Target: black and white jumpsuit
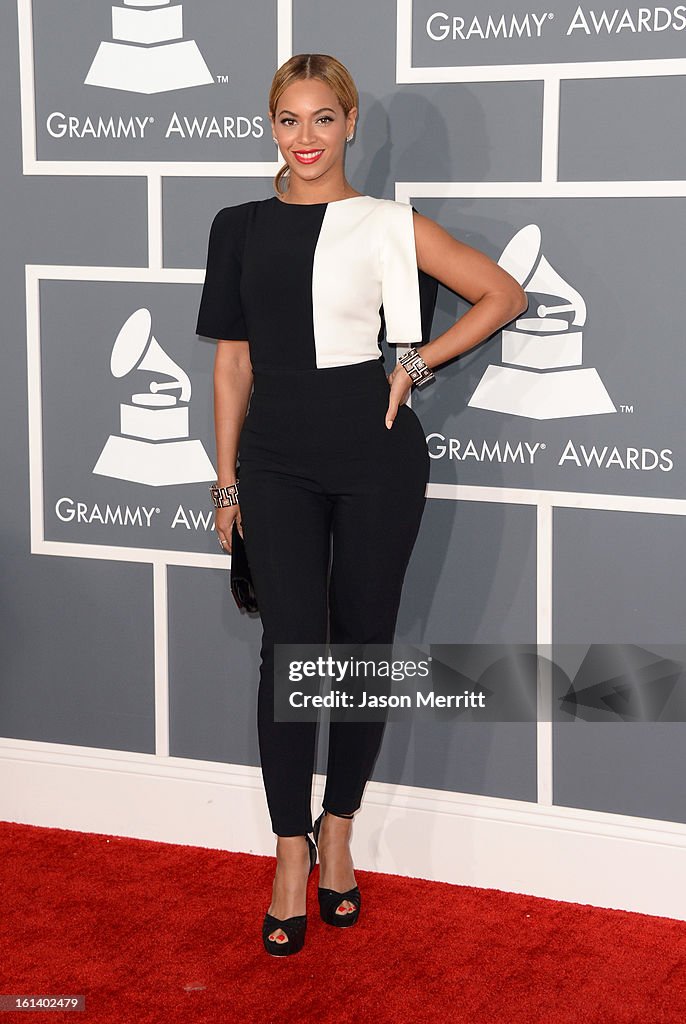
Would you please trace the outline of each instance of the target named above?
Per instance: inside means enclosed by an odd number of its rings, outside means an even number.
[[[327,203],[291,204],[274,197],[221,209],[211,225],[205,278],[196,331],[206,338],[248,340],[255,385],[239,440],[240,504],[245,546],[263,626],[258,703],[258,738],[267,802],[274,833],[288,837],[312,830],[311,793],[317,722],[274,720],[274,644],[346,644],[389,644],[393,641],[404,576],[420,525],[429,475],[429,455],[421,422],[409,405],[401,404],[391,430],[384,425],[389,389],[380,342],[385,328],[388,343],[418,344],[429,339],[438,283],[417,268],[412,211],[409,204],[364,195]],[[336,815],[357,811],[381,743],[385,722],[330,722],[324,809]]]

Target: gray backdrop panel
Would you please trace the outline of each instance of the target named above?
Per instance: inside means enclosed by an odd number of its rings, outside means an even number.
[[[651,77],[563,82],[561,90],[561,129],[559,151],[559,172],[561,180],[683,180],[686,164],[686,138],[683,131],[667,129],[681,124],[686,100],[686,81],[680,76]]]
[[[542,255],[587,302],[583,364],[596,368],[615,403],[633,411],[539,422],[467,406],[486,366],[501,362],[499,337],[441,368],[436,383],[412,398],[427,433],[441,432],[460,441],[546,441],[533,465],[441,458],[431,461],[431,483],[502,485],[662,498],[684,496],[681,279],[684,197],[519,199],[516,184],[540,181],[542,161],[542,81],[396,83],[396,4],[293,0],[293,52],[334,52],[352,69],[362,95],[358,133],[347,155],[347,174],[358,191],[393,199],[396,182],[504,182],[509,199],[413,198],[413,204],[456,236],[497,259],[516,231],[531,222],[541,227]],[[0,704],[2,736],[150,753],[154,750],[152,570],[150,565],[29,553],[28,417],[24,264],[147,267],[147,182],[143,176],[23,175],[16,6],[0,8],[0,171],[6,192],[2,255],[3,344],[0,380],[3,598]],[[219,207],[272,195],[269,176],[193,175],[194,161],[262,162],[276,156],[266,118],[267,92],[276,59],[276,5],[184,4],[184,39],[195,40],[215,83],[150,96],[82,84],[99,43],[111,39],[110,6],[34,0],[37,158],[60,161],[189,161],[183,176],[162,177],[164,267],[203,268],[210,221]],[[51,499],[68,483],[76,496],[127,503],[151,496],[145,485],[94,478],[90,460],[117,424],[117,406],[131,391],[128,381],[112,381],[107,362],[116,330],[135,307],[148,304],[162,345],[192,378],[191,426],[213,459],[211,392],[212,343],[193,335],[199,284],[47,282],[41,284],[45,493]],[[409,642],[534,642],[536,626],[535,507],[430,499],[407,577],[397,633]],[[683,635],[683,518],[645,512],[607,513],[568,509],[554,516],[554,629],[557,642],[625,641],[680,642]],[[168,570],[171,755],[257,765],[254,715],[260,626],[234,609],[223,571],[174,567]],[[677,131],[684,77],[617,78],[561,84],[559,171],[561,180],[677,180],[684,168],[684,134]],[[554,796],[561,804],[686,822],[681,781],[683,730],[678,726],[574,725],[554,726]],[[373,776],[386,782],[536,800],[536,731],[529,725],[470,726],[417,721],[391,725]],[[414,3],[412,53],[417,66],[455,66],[457,76],[478,65],[625,59],[681,57],[682,36],[676,31],[565,36],[562,30],[577,4],[556,0],[539,37],[435,41],[427,37],[428,0]],[[557,466],[551,455],[570,437],[578,444],[672,451],[669,470]],[[141,138],[50,137],[45,121],[53,110],[75,118],[155,117]],[[241,118],[251,126],[243,137],[163,137],[174,114],[182,121]],[[206,483],[154,489],[163,503],[189,502],[207,511]],[[452,292],[441,287],[433,334],[440,334],[469,307]],[[84,543],[97,539],[98,525],[66,530],[45,519],[49,538]],[[174,541],[180,550],[217,553],[216,538],[210,529]],[[99,534],[112,548],[131,543],[130,533],[114,529]],[[170,545],[163,533],[145,539],[153,551]],[[484,16],[472,0],[461,16]]]
[[[683,645],[686,566],[683,518],[675,516],[569,509],[557,509],[554,514],[554,644],[636,644],[660,655],[659,645]],[[586,722],[577,719],[573,722],[554,722],[554,802],[565,805],[675,821],[686,821],[686,804],[681,783],[686,725],[679,722]]]
[[[3,736],[98,748],[155,753],[153,632],[152,611],[152,568],[147,565],[54,557],[28,558],[24,544],[12,554],[4,553],[0,564],[4,582],[0,618],[0,647],[3,663],[0,690],[0,730]]]

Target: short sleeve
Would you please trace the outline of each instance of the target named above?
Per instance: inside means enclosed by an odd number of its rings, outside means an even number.
[[[224,208],[217,213],[210,227],[205,277],[196,326],[196,334],[209,338],[247,340],[248,333],[241,301],[240,288],[243,248],[245,240],[247,203],[240,206]]]
[[[413,219],[413,207],[409,204],[392,201],[387,206],[388,215],[381,247],[381,265],[382,299],[387,341],[391,344],[417,345],[429,340],[436,299],[438,282],[417,267]]]

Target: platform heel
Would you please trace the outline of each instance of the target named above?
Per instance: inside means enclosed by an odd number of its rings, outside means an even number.
[[[273,956],[286,956],[293,955],[302,950],[305,941],[307,922],[307,914],[294,916],[287,919],[279,919],[266,912],[264,919],[262,929],[263,944],[266,952]],[[310,861],[308,879],[314,869],[317,858],[317,847],[307,834],[306,836]],[[279,928],[285,933],[287,940],[269,939],[270,934]]]
[[[340,928],[353,926],[357,921],[360,913],[361,903],[361,894],[358,885],[345,892],[341,892],[331,889],[318,887],[318,899],[321,919],[327,924]],[[324,809],[314,824],[313,834],[315,842],[318,846],[319,833],[324,816],[327,812]],[[354,911],[344,914],[337,913],[338,907],[346,900],[353,904]],[[336,816],[352,819],[354,814]]]

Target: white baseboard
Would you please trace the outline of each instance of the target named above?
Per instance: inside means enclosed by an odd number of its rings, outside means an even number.
[[[571,808],[370,782],[354,826],[353,848],[357,868],[500,890],[686,920],[686,825]],[[23,740],[0,739],[0,818],[5,821],[273,856],[274,846],[259,768]],[[324,780],[315,775],[312,810],[317,814]]]

